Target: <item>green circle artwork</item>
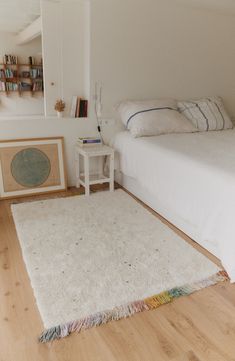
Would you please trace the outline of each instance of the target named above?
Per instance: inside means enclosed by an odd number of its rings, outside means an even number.
[[[22,150],[15,155],[12,161],[11,166],[11,172],[13,177],[17,183],[25,187],[29,188],[33,188],[41,186],[48,178],[51,170],[51,166],[50,161],[46,154],[40,150],[35,148],[28,148],[23,150]]]

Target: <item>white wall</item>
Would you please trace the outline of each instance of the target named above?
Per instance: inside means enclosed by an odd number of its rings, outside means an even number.
[[[110,116],[113,112],[113,105],[123,98],[142,98],[164,97],[187,98],[218,94],[224,98],[226,105],[234,117],[235,113],[235,44],[233,40],[235,36],[235,25],[234,16],[227,16],[210,11],[191,8],[173,0],[92,0],[91,13],[91,89],[93,89],[95,80],[103,82],[103,110],[104,116]]]
[[[44,113],[43,102],[43,97],[41,93],[37,93],[33,98],[30,94],[26,93],[21,97],[19,97],[18,93],[11,92],[8,97],[4,93],[0,93],[0,117],[16,115],[42,114]],[[41,45],[41,38],[39,37],[31,41],[30,43],[22,45],[17,45],[17,39],[15,34],[10,33],[0,32],[0,62],[2,62],[4,54],[11,54],[18,55],[20,62],[28,63],[28,56],[37,56],[41,59],[40,53],[42,52]],[[28,70],[26,67],[24,70]]]
[[[0,139],[55,136],[65,136],[66,156],[69,172],[69,185],[74,184],[74,145],[77,137],[97,134],[93,113],[93,92],[95,81],[101,81],[103,85],[103,117],[113,116],[113,105],[125,98],[142,98],[165,97],[188,98],[206,95],[221,94],[231,114],[235,115],[235,45],[233,41],[235,37],[235,24],[234,17],[196,9],[181,5],[172,0],[90,0],[91,15],[89,20],[89,5],[87,0],[65,0],[63,4],[42,0],[44,57],[46,82],[47,111],[49,115],[54,114],[54,103],[58,96],[64,96],[68,106],[73,94],[87,96],[90,91],[90,119],[78,119],[28,118],[0,121]],[[108,136],[112,133],[112,129],[107,127]],[[55,82],[55,86],[50,86],[51,82]],[[91,41],[89,43],[89,29]]]
[[[19,118],[5,120],[0,120],[0,140],[23,138],[26,138],[63,136],[65,140],[65,153],[68,175],[68,185],[75,185],[74,151],[74,146],[78,136],[81,136],[96,135],[96,128],[93,122],[92,122],[87,119],[78,118],[74,119],[63,118],[58,119],[54,117],[48,118],[36,117],[32,117],[26,120],[24,116]]]
[[[89,21],[89,2],[84,0],[78,1],[67,0],[66,2],[62,2],[60,7],[61,15],[62,39],[61,37],[62,55],[63,55],[62,62],[62,95],[67,105],[66,114],[68,115],[70,111],[72,96],[77,95],[82,98],[89,99]],[[68,6],[69,2],[71,6]]]

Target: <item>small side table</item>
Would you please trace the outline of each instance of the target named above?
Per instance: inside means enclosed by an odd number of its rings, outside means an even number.
[[[76,144],[75,153],[76,180],[76,187],[79,188],[82,184],[85,188],[85,195],[88,196],[90,195],[90,185],[98,184],[109,183],[110,192],[114,190],[114,149],[108,146],[104,145],[82,147]],[[93,156],[98,158],[98,174],[90,174],[90,160]],[[104,175],[104,160],[105,156],[109,158],[109,176]],[[84,169],[84,173],[81,172],[81,163],[83,157]]]

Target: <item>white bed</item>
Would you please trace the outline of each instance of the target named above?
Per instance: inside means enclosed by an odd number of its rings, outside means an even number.
[[[116,134],[113,144],[118,154],[118,161],[116,167],[116,180],[132,193],[212,253],[220,258],[232,281],[235,282],[235,130],[203,132],[186,134],[172,134],[157,136],[137,138],[133,138],[127,130]]]

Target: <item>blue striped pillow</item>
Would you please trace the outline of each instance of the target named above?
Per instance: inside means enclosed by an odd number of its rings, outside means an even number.
[[[198,100],[180,101],[178,103],[178,108],[181,113],[190,120],[195,127],[200,131],[207,131],[229,129],[233,128],[232,122],[224,107],[221,97],[209,97],[207,98],[203,98]]]

